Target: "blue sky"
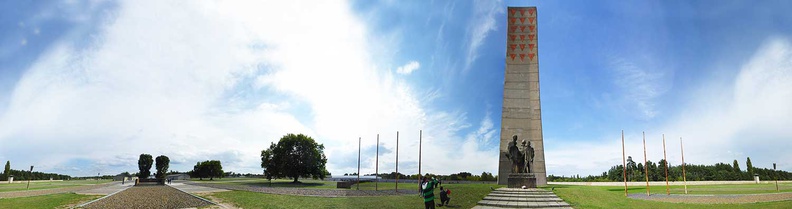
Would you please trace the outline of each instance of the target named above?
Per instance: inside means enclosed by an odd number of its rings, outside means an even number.
[[[792,15],[783,9],[792,7],[785,1],[673,1],[631,3],[620,1],[393,1],[259,2],[250,4],[235,2],[94,1],[90,2],[5,1],[0,12],[0,161],[10,160],[16,170],[31,164],[44,171],[78,175],[135,171],[139,153],[170,156],[173,170],[186,171],[197,161],[220,159],[226,171],[259,173],[260,151],[287,133],[306,133],[325,145],[330,173],[339,174],[357,172],[357,137],[363,137],[362,173],[374,173],[376,136],[380,134],[380,172],[393,172],[397,130],[399,134],[400,172],[417,173],[418,131],[423,130],[423,171],[442,174],[496,172],[503,87],[507,6],[537,6],[538,13],[540,81],[545,147],[549,175],[597,174],[620,162],[620,130],[625,130],[628,156],[642,155],[641,132],[646,131],[649,160],[656,161],[662,157],[662,134],[666,135],[669,163],[679,164],[679,137],[684,139],[687,163],[743,162],[750,156],[756,167],[769,167],[773,161],[787,171],[792,165],[778,159],[789,159],[792,141],[792,38]]]

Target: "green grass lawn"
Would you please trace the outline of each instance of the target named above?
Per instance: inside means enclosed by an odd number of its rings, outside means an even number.
[[[242,208],[419,208],[423,207],[423,199],[419,197],[417,192],[413,195],[401,195],[369,197],[313,197],[286,195],[280,195],[260,193],[244,191],[230,191],[211,194],[210,196],[221,199],[222,202],[229,203]],[[450,202],[451,208],[471,208],[480,200],[491,191],[490,187],[502,187],[494,184],[444,184],[443,186],[452,190],[451,198]],[[404,184],[404,189],[413,189],[417,190],[417,186],[410,184]],[[395,188],[395,183],[380,183],[380,186],[387,185],[391,185]],[[439,188],[435,193],[439,196]],[[403,188],[401,183],[399,185],[400,190]],[[434,202],[439,203],[439,198]],[[361,189],[365,188],[361,185]]]
[[[50,189],[57,188],[78,186],[91,185],[110,182],[111,180],[71,180],[67,181],[30,181],[30,190]],[[17,191],[22,191],[27,190],[27,182],[22,183],[17,183],[7,184],[0,183],[0,192]]]
[[[790,208],[792,205],[792,200],[773,202],[738,204],[695,204],[673,203],[631,199],[624,197],[624,187],[586,186],[558,185],[551,185],[547,188],[555,187],[555,193],[575,208]],[[769,185],[707,185],[705,186],[688,186],[689,191],[697,191],[697,194],[735,194],[758,193],[768,193],[767,189],[763,189]],[[665,186],[650,186],[651,194],[666,194]],[[628,187],[628,192],[632,194],[638,193],[645,194],[647,188],[643,187]],[[684,186],[671,186],[672,194],[677,194],[684,193]],[[772,185],[772,191],[775,191],[775,185]]]
[[[409,195],[366,197],[312,197],[268,194],[244,191],[231,191],[211,194],[213,198],[243,208],[418,208],[422,207],[422,200],[416,195]],[[789,208],[792,204],[792,200],[788,201],[740,204],[694,204],[672,203],[631,199],[624,197],[624,187],[549,185],[546,189],[555,188],[555,193],[576,208]],[[498,188],[502,186],[490,184],[443,184],[452,190],[452,208],[470,208],[490,192],[490,187]],[[688,186],[689,194],[748,194],[771,193],[775,192],[775,184],[742,184],[738,185],[718,185]],[[274,180],[272,187],[295,187],[319,189],[335,189],[335,182],[312,180],[301,180],[304,184],[292,184],[290,180]],[[260,186],[268,186],[268,181],[261,179],[225,179],[209,183],[215,183]],[[652,194],[665,194],[665,186],[650,186]],[[684,186],[670,186],[671,194],[684,194]],[[360,190],[371,190],[375,189],[373,181],[360,184]],[[378,189],[395,189],[396,183],[378,183]],[[778,184],[782,192],[792,192],[792,183]],[[399,183],[399,189],[411,190],[417,187],[412,183]],[[645,187],[629,187],[628,192],[645,194]],[[352,189],[357,189],[356,185],[352,185]]]
[[[85,202],[101,197],[102,196],[86,195],[80,195],[72,193],[62,193],[58,194],[44,195],[38,196],[11,198],[4,198],[0,199],[0,208],[24,208],[28,209],[45,208],[47,209],[52,208],[65,208],[72,207]]]

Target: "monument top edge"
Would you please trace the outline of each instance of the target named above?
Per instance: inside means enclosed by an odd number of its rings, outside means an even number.
[[[513,7],[511,6],[507,6],[507,8],[512,8],[517,9],[524,8],[528,9],[529,8],[538,8],[535,6],[526,6],[528,7],[524,6]]]

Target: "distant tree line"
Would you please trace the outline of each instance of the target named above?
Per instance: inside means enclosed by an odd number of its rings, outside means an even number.
[[[45,173],[36,171],[32,172],[25,170],[15,170],[10,168],[10,161],[7,161],[4,167],[3,173],[0,176],[0,181],[7,181],[10,176],[13,176],[15,181],[20,180],[49,180],[50,178],[54,180],[68,180],[72,176],[53,173]]]
[[[66,180],[71,179],[72,176],[53,173],[46,173],[35,171],[32,172],[32,174],[27,170],[18,170],[10,169],[8,174],[14,177],[14,181],[27,180],[48,180],[51,178],[54,180]],[[5,177],[1,181],[8,181],[4,172],[1,176]]]
[[[484,172],[480,175],[474,175],[468,172],[461,172],[455,174],[445,175],[433,174],[429,173],[428,176],[430,177],[434,177],[441,180],[451,180],[472,181],[497,181],[497,175],[492,175],[494,174],[488,172]],[[417,180],[421,177],[419,174],[407,175],[400,173],[393,172],[389,173],[381,173],[377,175],[383,179],[395,179],[398,174],[399,179],[410,179]],[[358,173],[345,173],[344,176],[356,176]],[[376,174],[366,174],[363,176],[373,176]]]
[[[776,171],[772,169],[753,167],[749,157],[746,161],[746,170],[741,170],[736,159],[731,165],[724,163],[717,163],[714,165],[697,165],[689,164],[685,165],[686,179],[690,181],[721,181],[744,180],[753,180],[754,174],[758,174],[761,180],[792,180],[792,173],[780,170]],[[648,171],[648,177],[649,181],[665,181],[665,169],[664,165],[665,161],[662,158],[657,164],[651,161],[647,161],[646,165],[633,161],[631,157],[628,157],[626,171],[627,181],[633,181],[638,182],[646,180],[645,172]],[[548,176],[548,181],[564,182],[564,181],[577,182],[623,181],[624,165],[616,165],[600,175],[592,175],[581,177],[578,175],[569,177],[552,175]],[[682,165],[674,165],[668,164],[668,175],[669,181],[683,181],[682,170]]]

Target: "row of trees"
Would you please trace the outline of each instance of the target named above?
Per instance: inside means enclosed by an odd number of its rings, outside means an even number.
[[[5,165],[3,173],[0,176],[0,181],[7,181],[10,176],[14,176],[14,180],[47,180],[51,179],[56,180],[66,180],[71,179],[72,176],[53,173],[46,173],[35,171],[31,173],[30,171],[26,170],[17,170],[11,169],[10,165],[10,161],[7,161]]]
[[[138,164],[139,170],[138,177],[142,179],[146,179],[151,175],[150,170],[154,161],[151,155],[143,153],[139,157]],[[169,168],[169,163],[170,161],[168,157],[163,155],[161,155],[156,158],[156,170],[155,177],[158,179],[164,179]]]
[[[775,171],[771,169],[763,168],[755,168],[750,161],[750,157],[746,159],[746,171],[741,170],[736,159],[731,165],[723,163],[717,163],[714,165],[693,165],[689,164],[685,165],[686,179],[693,181],[711,181],[734,180],[752,180],[754,174],[758,174],[760,178],[765,180],[772,179],[787,180],[792,179],[792,173],[784,171]],[[646,165],[634,162],[631,157],[628,157],[626,171],[627,181],[644,181],[646,177],[644,173],[648,170],[648,175],[649,181],[665,181],[665,169],[664,165],[665,161],[662,159],[657,163],[647,161]],[[584,177],[584,179],[596,181],[598,180],[617,181],[623,181],[624,165],[617,165],[610,168],[608,172],[604,173],[600,176],[592,176]],[[682,166],[668,164],[668,177],[670,181],[682,181]]]

